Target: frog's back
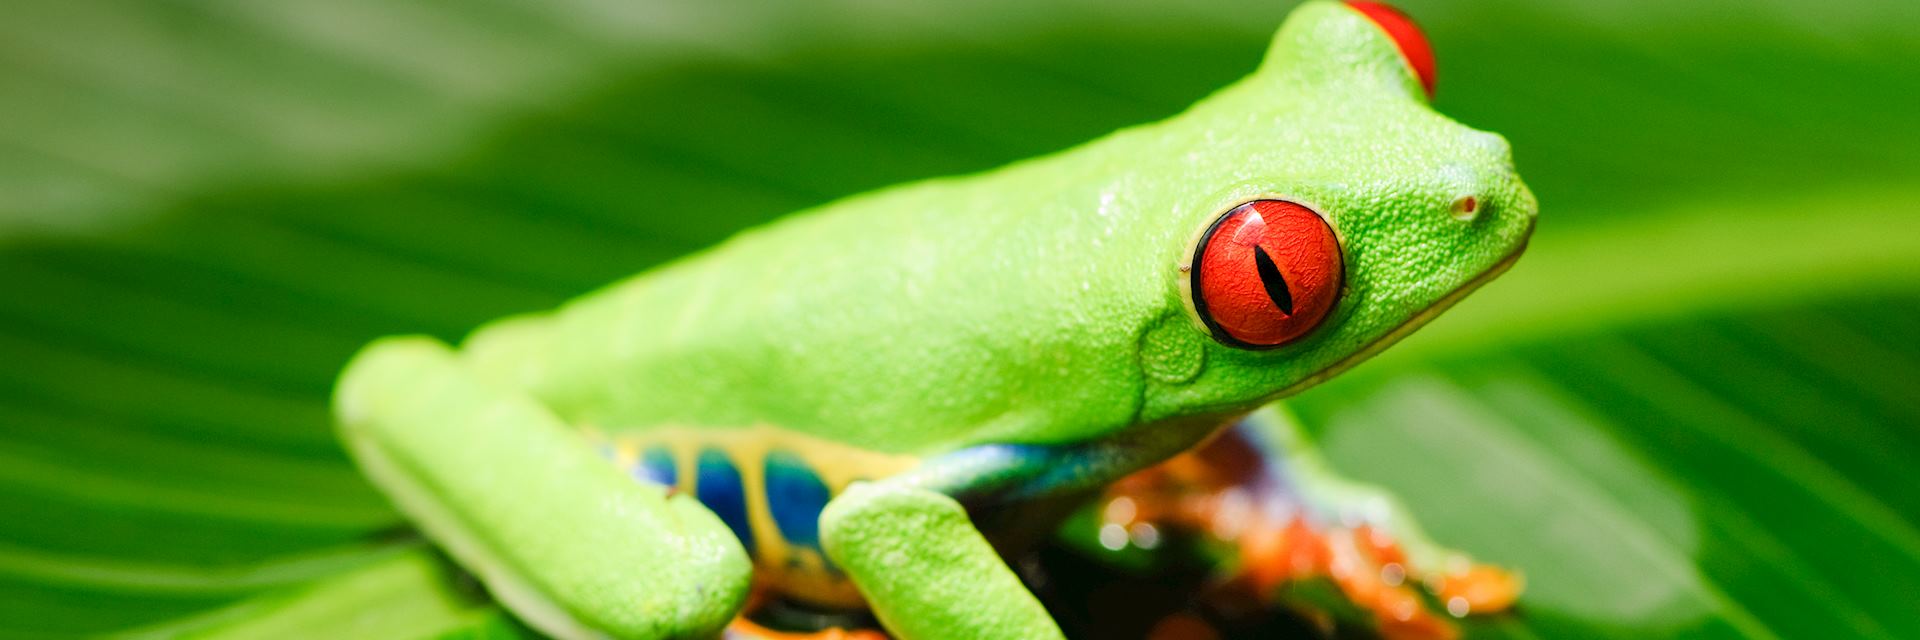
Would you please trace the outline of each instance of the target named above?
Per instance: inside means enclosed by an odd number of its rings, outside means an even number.
[[[1141,391],[1130,330],[1089,332],[1083,323],[1121,318],[1144,325],[1165,301],[1135,294],[1130,275],[1149,271],[1165,239],[1146,234],[1102,234],[1113,261],[1142,263],[1126,268],[1094,268],[1069,247],[1086,242],[1106,184],[1079,176],[1060,183],[1082,186],[1048,191],[1027,183],[1054,184],[1063,172],[1092,171],[1084,162],[1055,158],[978,176],[921,182],[833,203],[736,236],[718,246],[614,284],[551,311],[485,326],[465,344],[466,358],[480,374],[530,393],[568,421],[633,432],[667,425],[694,428],[769,424],[882,452],[926,456],[974,444],[1040,437],[1039,425],[1065,425],[1103,433],[1131,422]],[[1099,230],[1126,220],[1101,220]]]

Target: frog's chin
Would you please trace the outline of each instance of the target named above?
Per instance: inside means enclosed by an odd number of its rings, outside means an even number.
[[[1285,388],[1268,398],[1267,402],[1292,396],[1342,373],[1388,348],[1434,319],[1478,289],[1507,271],[1517,262],[1527,246],[1523,240],[1513,251],[1492,267],[1443,297],[1433,304],[1359,350]]]

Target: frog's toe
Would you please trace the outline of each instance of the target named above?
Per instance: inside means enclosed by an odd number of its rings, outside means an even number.
[[[1325,546],[1328,563],[1321,569],[1354,603],[1375,613],[1385,629],[1399,622],[1417,622],[1414,627],[1423,626],[1424,602],[1455,618],[1498,613],[1512,609],[1524,585],[1519,575],[1504,568],[1476,562],[1467,554],[1440,546],[1424,538],[1405,511],[1382,493],[1365,501],[1392,507],[1366,518],[1347,513],[1333,523],[1313,524],[1311,518],[1298,517],[1289,533],[1295,538],[1308,538],[1300,544]],[[1375,493],[1379,490],[1368,487],[1349,487],[1352,492]],[[1397,637],[1425,638],[1433,635],[1416,633]],[[1310,577],[1296,574],[1288,577],[1295,580]],[[1421,613],[1407,614],[1417,608]]]
[[[738,618],[729,625],[722,636],[723,640],[890,640],[887,635],[877,630],[869,629],[850,629],[839,627],[831,627],[815,631],[779,631],[756,623],[743,616]]]
[[[1523,580],[1520,575],[1500,567],[1489,565],[1471,564],[1464,569],[1442,574],[1428,580],[1436,594],[1449,612],[1456,616],[1484,613],[1497,613],[1511,609],[1515,604],[1522,590]]]
[[[878,623],[864,610],[822,609],[806,603],[789,599],[762,584],[750,597],[747,605],[728,626],[722,636],[722,640],[891,640],[889,636],[878,628]]]

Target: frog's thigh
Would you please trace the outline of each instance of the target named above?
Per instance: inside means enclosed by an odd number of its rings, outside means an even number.
[[[537,629],[560,638],[658,638],[715,636],[735,614],[746,594],[751,568],[739,543],[718,518],[688,497],[667,497],[662,489],[626,478],[542,405],[524,394],[487,385],[469,373],[450,349],[428,338],[398,338],[374,343],[357,356],[343,375],[335,396],[341,438],[365,472],[416,525],[483,581],[500,601]]]
[[[1050,639],[1064,637],[1045,610],[974,527],[960,504],[942,493],[882,482],[856,483],[828,504],[821,516],[823,546],[831,558],[850,575],[882,623],[897,636],[907,640],[974,639]]]

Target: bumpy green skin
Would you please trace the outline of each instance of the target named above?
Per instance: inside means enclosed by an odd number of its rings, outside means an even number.
[[[482,330],[466,347],[476,371],[526,389],[568,420],[613,427],[668,424],[727,426],[772,424],[882,451],[927,454],[985,442],[1078,442],[1172,417],[1245,411],[1348,359],[1514,254],[1533,225],[1534,202],[1514,173],[1503,139],[1461,126],[1432,111],[1393,43],[1360,13],[1339,4],[1315,3],[1296,10],[1256,73],[1167,121],[1121,131],[1077,148],[974,176],[926,181],[849,198],[742,235],[720,246],[573,302],[559,311]],[[1310,205],[1329,218],[1346,251],[1348,291],[1318,332],[1286,348],[1256,352],[1216,344],[1192,319],[1180,291],[1191,242],[1221,211],[1260,196],[1282,196]],[[1447,207],[1462,195],[1477,195],[1487,210],[1470,224],[1449,217]]]
[[[1143,443],[1137,455],[1104,456],[1078,481],[1122,473],[1190,446],[1227,419],[1334,374],[1415,326],[1516,257],[1534,223],[1535,201],[1514,173],[1504,140],[1454,123],[1430,109],[1395,45],[1374,23],[1344,5],[1316,2],[1299,8],[1277,35],[1259,71],[1166,121],[1121,131],[1077,148],[981,174],[915,183],[830,203],[604,289],[551,313],[506,320],[478,331],[457,354],[416,340],[376,344],[345,372],[338,397],[344,437],[375,481],[436,539],[498,591],[525,592],[513,609],[545,631],[568,637],[666,637],[712,635],[745,589],[745,560],[719,523],[593,467],[586,445],[565,429],[734,428],[771,425],[866,449],[933,459],[977,445]],[[932,462],[911,474],[849,489],[823,515],[822,540],[891,629],[904,638],[1053,637],[1059,633],[947,496],[973,468]],[[1316,332],[1283,348],[1253,352],[1220,345],[1200,326],[1183,289],[1195,239],[1215,218],[1239,203],[1268,196],[1304,203],[1325,216],[1340,238],[1346,266],[1346,291]],[[1447,207],[1463,195],[1477,198],[1483,210],[1472,220],[1455,219]],[[1004,615],[1012,622],[993,628],[966,625]],[[713,608],[690,605],[693,592],[712,596]],[[712,554],[683,566],[686,548]],[[501,477],[528,473],[524,486]]]

